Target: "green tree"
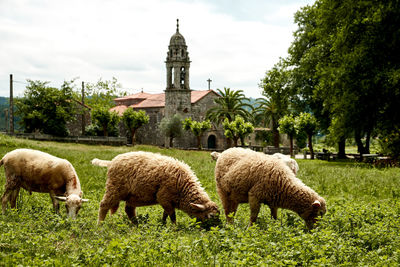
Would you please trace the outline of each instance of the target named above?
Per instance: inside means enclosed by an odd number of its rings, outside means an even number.
[[[149,117],[144,110],[135,111],[131,108],[128,108],[123,114],[122,119],[126,127],[130,132],[132,137],[132,145],[135,145],[135,134],[137,130],[138,129],[145,124],[149,123]]]
[[[47,134],[59,136],[67,136],[68,132],[66,124],[74,118],[75,108],[74,104],[73,81],[65,81],[60,89],[48,86],[49,82],[27,80],[28,84],[24,93],[24,97],[16,100],[17,115],[21,117],[20,123],[25,132],[33,132],[38,131]]]
[[[283,133],[287,134],[289,138],[290,142],[290,153],[291,157],[294,157],[293,148],[293,140],[296,135],[296,124],[295,119],[291,113],[290,115],[286,115],[279,120],[279,126],[278,130]]]
[[[397,52],[400,42],[400,38],[393,38],[400,35],[400,1],[392,0],[381,2],[377,1],[347,0],[342,1],[326,0],[318,0],[313,6],[304,8],[296,14],[295,20],[299,27],[295,34],[295,39],[289,51],[291,65],[294,74],[293,83],[302,97],[298,98],[305,100],[317,118],[323,128],[327,129],[339,142],[339,154],[344,146],[345,140],[350,134],[354,134],[359,153],[368,153],[370,140],[374,135],[385,132],[389,132],[400,125],[400,115],[397,111],[400,100],[400,59]]]
[[[173,139],[182,135],[182,118],[179,114],[175,114],[173,117],[169,118],[164,117],[161,121],[160,123],[160,127],[161,131],[165,136],[169,138],[169,147],[173,147]]]
[[[286,68],[284,61],[281,59],[271,70],[267,71],[265,76],[259,85],[263,90],[262,93],[265,98],[258,99],[256,103],[258,106],[255,110],[256,121],[262,122],[263,126],[271,126],[274,138],[274,146],[279,147],[280,139],[279,141],[278,120],[287,113],[289,106],[290,93],[291,93],[289,85],[289,72]]]
[[[108,107],[103,107],[99,106],[99,107],[92,109],[91,114],[92,124],[96,125],[98,128],[102,130],[102,135],[105,136],[109,136],[110,132],[115,132],[115,129],[118,129],[118,124],[120,120],[118,113],[109,111]]]
[[[183,129],[187,131],[190,130],[191,130],[194,135],[196,136],[197,142],[197,147],[199,150],[202,149],[201,140],[203,133],[211,128],[211,123],[209,120],[201,121],[195,121],[190,118],[186,118],[182,123],[183,123]]]
[[[121,96],[125,96],[128,94],[122,90],[122,86],[114,76],[111,80],[104,80],[101,78],[95,83],[89,83],[91,82],[86,83],[85,90],[86,91],[85,95],[85,103],[89,106],[93,108],[101,107],[105,107],[110,108],[114,106],[114,98]]]
[[[312,136],[316,133],[317,125],[317,121],[315,117],[309,113],[305,113],[303,112],[299,114],[299,115],[295,120],[295,126],[298,132],[302,132],[302,131],[306,133],[308,138],[308,147],[310,151],[311,159],[314,159],[314,154],[312,142]]]
[[[223,126],[225,133],[224,133],[226,137],[232,139],[234,142],[234,146],[238,146],[238,141],[240,138],[242,146],[246,145],[245,144],[245,140],[244,142],[245,137],[254,131],[254,126],[249,122],[245,122],[245,120],[240,116],[236,116],[234,120],[230,122],[226,117],[225,121],[223,122]]]
[[[206,118],[218,124],[222,123],[226,118],[230,122],[234,120],[235,116],[238,115],[246,119],[250,119],[251,113],[248,111],[252,109],[252,106],[248,104],[248,100],[243,93],[243,91],[241,90],[234,91],[229,88],[224,88],[224,90],[216,89],[220,97],[214,100],[216,106],[212,108],[207,111]]]

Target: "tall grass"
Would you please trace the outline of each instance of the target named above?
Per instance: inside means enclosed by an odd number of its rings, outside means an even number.
[[[149,146],[117,147],[20,140],[0,135],[0,156],[11,150],[22,147],[38,149],[69,160],[74,166],[80,179],[85,198],[91,199],[81,210],[76,221],[70,221],[63,210],[60,216],[54,214],[48,194],[30,193],[21,190],[17,210],[7,210],[6,215],[0,215],[0,265],[12,266],[19,265],[102,265],[173,266],[234,265],[376,265],[391,266],[400,264],[400,172],[399,168],[377,169],[368,165],[349,162],[330,162],[315,160],[298,160],[300,171],[298,177],[327,199],[328,211],[315,230],[307,231],[302,220],[291,211],[281,210],[276,221],[270,218],[270,212],[267,206],[262,207],[257,224],[248,229],[249,209],[247,204],[240,205],[233,226],[221,226],[208,231],[201,228],[188,216],[182,212],[177,211],[177,225],[161,223],[162,210],[160,206],[141,207],[137,209],[139,223],[136,227],[130,223],[123,211],[124,203],[114,216],[108,216],[101,227],[96,225],[98,207],[104,192],[106,169],[90,165],[92,158],[109,159],[120,153],[136,150],[150,151],[174,157],[184,161],[191,166],[211,198],[222,208],[216,190],[213,175],[215,164],[207,152],[164,149]],[[0,194],[4,192],[4,171],[0,169]]]

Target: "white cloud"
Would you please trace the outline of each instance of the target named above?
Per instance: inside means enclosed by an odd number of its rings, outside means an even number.
[[[63,1],[41,0],[0,0],[0,96],[8,96],[9,90],[8,76],[12,72],[16,81],[28,79],[51,81],[53,86],[60,86],[63,81],[78,77],[83,81],[94,82],[101,78],[106,79],[117,78],[124,88],[157,92],[162,92],[165,88],[165,59],[170,38],[175,32],[176,18],[180,18],[180,31],[185,38],[192,63],[190,71],[192,89],[207,89],[207,78],[212,78],[212,89],[227,87],[244,90],[247,96],[260,97],[259,82],[266,70],[270,68],[277,62],[279,57],[285,56],[292,39],[293,23],[293,14],[305,1],[284,1],[284,6],[267,6],[258,1],[241,2],[237,5],[230,5],[229,1],[173,1],[151,0],[145,1],[109,0],[77,0]],[[15,83],[15,95],[22,95],[24,84]],[[266,10],[265,15],[258,5]],[[253,10],[259,11],[251,16]]]

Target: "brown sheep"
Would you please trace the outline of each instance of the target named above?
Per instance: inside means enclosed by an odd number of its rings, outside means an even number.
[[[101,223],[105,218],[108,211],[112,214],[116,212],[122,200],[126,202],[125,211],[129,219],[134,222],[136,217],[135,207],[160,204],[164,210],[162,221],[165,223],[168,216],[175,225],[176,221],[175,208],[179,209],[194,217],[204,221],[211,219],[210,221],[217,221],[219,217],[219,211],[217,206],[209,197],[200,184],[197,178],[188,165],[173,158],[149,152],[128,152],[117,156],[111,161],[105,161],[97,159],[92,160],[92,164],[100,166],[108,166],[106,186],[106,191],[101,202],[99,210],[98,222]]]
[[[37,150],[27,149],[16,149],[6,154],[0,161],[0,166],[4,165],[6,180],[5,191],[2,197],[2,212],[5,213],[8,201],[12,209],[16,207],[16,200],[21,187],[30,192],[34,192],[49,193],[52,201],[55,212],[59,214],[59,205],[58,200],[65,201],[68,217],[75,218],[83,202],[89,201],[86,199],[81,199],[82,193],[79,180],[74,168],[69,161],[51,155]]]
[[[315,191],[305,185],[300,181],[283,161],[271,156],[267,155],[247,149],[239,148],[231,148],[220,154],[216,163],[215,174],[217,190],[223,205],[228,223],[232,223],[234,218],[229,215],[236,212],[239,203],[249,203],[251,212],[250,219],[250,225],[255,222],[262,202],[270,206],[272,218],[277,219],[277,209],[282,208],[289,209],[299,214],[300,217],[304,219],[308,228],[312,228],[317,219],[317,216],[322,215],[326,212],[326,204],[324,198],[320,197]]]

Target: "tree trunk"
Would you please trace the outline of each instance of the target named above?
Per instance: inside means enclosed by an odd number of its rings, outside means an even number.
[[[234,144],[234,147],[237,147],[238,145],[238,139],[240,139],[235,137],[233,140]]]
[[[103,126],[103,134],[105,137],[109,137],[108,136],[107,126]]]
[[[279,148],[280,139],[279,132],[277,129],[274,129],[273,132],[274,147],[277,148]]]
[[[308,144],[310,152],[310,158],[313,159],[314,159],[314,153],[312,143],[312,135],[308,135],[310,134],[306,135],[308,136]]]
[[[363,154],[367,154],[361,139],[361,134],[359,130],[356,130],[355,133],[355,139],[360,157]]]
[[[272,127],[274,147],[277,148],[279,148],[280,138],[278,128],[279,127],[278,123],[274,120],[272,120]]]
[[[228,138],[226,140],[227,144],[227,148],[228,148],[232,147],[232,139]]]
[[[202,149],[201,140],[201,136],[196,136],[197,140],[197,147],[200,151]]]
[[[366,154],[370,154],[370,144],[371,132],[369,131],[367,131],[366,140],[365,146],[365,150]]]
[[[245,146],[245,141],[243,137],[240,137],[241,146]]]
[[[170,137],[169,142],[169,147],[171,147],[172,149],[173,145],[173,137]]]
[[[345,146],[346,138],[343,137],[339,140],[338,145],[338,158],[341,159],[346,159]]]
[[[131,129],[132,142],[131,143],[133,147],[135,144],[135,135],[136,129]]]

